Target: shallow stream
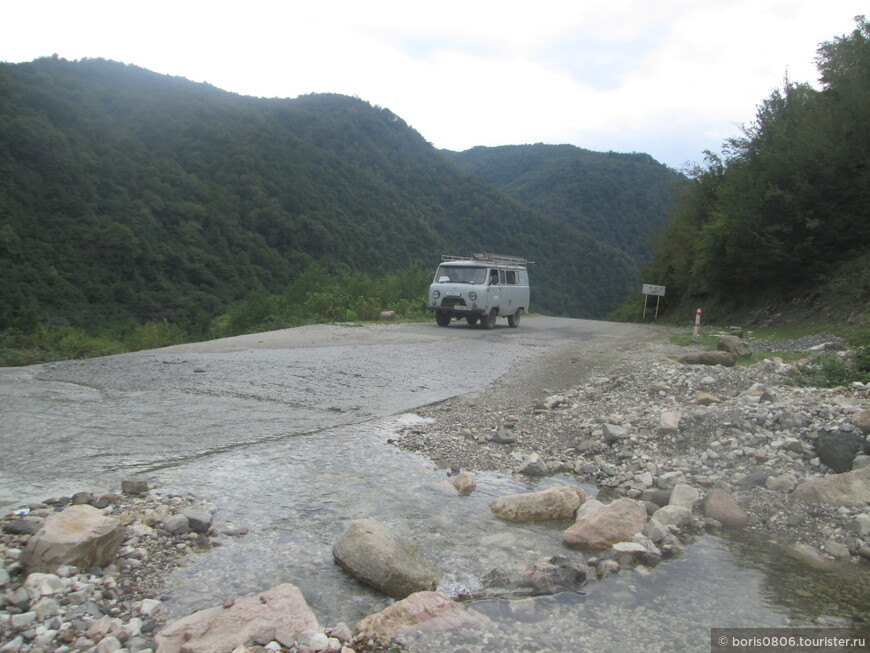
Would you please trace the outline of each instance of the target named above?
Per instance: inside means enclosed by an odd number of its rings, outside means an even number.
[[[221,537],[221,546],[196,553],[169,577],[165,604],[172,618],[221,603],[224,598],[262,591],[285,581],[299,586],[323,626],[350,623],[389,604],[389,600],[348,577],[332,560],[331,546],[350,519],[374,517],[414,544],[441,577],[443,590],[451,594],[478,588],[483,575],[493,569],[520,571],[552,555],[582,556],[560,544],[565,523],[522,525],[495,519],[487,508],[494,497],[573,481],[563,476],[534,482],[498,474],[477,473],[477,491],[460,497],[446,482],[446,471],[387,443],[397,430],[419,419],[411,411],[417,406],[484,386],[531,352],[527,347],[506,347],[494,333],[477,338],[428,339],[385,345],[260,349],[206,353],[160,352],[30,368],[0,370],[0,508],[78,491],[118,489],[122,478],[144,473],[159,492],[192,494],[216,507],[216,524],[247,529],[245,536]],[[472,605],[495,623],[485,633],[465,629],[448,642],[441,635],[414,643],[419,651],[708,651],[711,627],[870,625],[870,578],[851,568],[836,574],[799,566],[766,540],[732,540],[704,535],[681,556],[644,573],[626,571],[586,586],[583,592],[528,599],[475,601]]]

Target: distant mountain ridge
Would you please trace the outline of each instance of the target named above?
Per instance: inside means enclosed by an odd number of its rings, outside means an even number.
[[[532,204],[548,204],[540,186],[533,194],[508,196],[458,162],[466,155],[438,151],[394,113],[348,96],[321,94],[289,99],[257,99],[112,61],[46,58],[23,64],[0,64],[0,283],[0,328],[30,328],[39,323],[67,323],[86,326],[156,319],[182,320],[213,316],[259,286],[277,292],[313,261],[333,269],[373,271],[399,269],[414,261],[434,268],[441,254],[489,251],[523,255],[537,262],[533,272],[533,310],[580,317],[602,317],[635,287],[639,259],[628,250],[589,235],[575,214],[549,214]]]
[[[651,254],[650,236],[662,230],[668,219],[672,204],[675,185],[684,180],[685,176],[656,161],[647,154],[632,153],[596,152],[570,145],[533,144],[492,147],[477,147],[458,153],[447,152],[450,159],[464,169],[476,175],[508,196],[531,208],[572,225],[603,243],[616,247],[640,262],[645,262]]]

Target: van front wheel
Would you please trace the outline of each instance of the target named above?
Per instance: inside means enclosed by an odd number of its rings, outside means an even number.
[[[436,321],[437,325],[442,327],[446,327],[450,324],[451,318],[450,314],[438,312],[435,316]]]
[[[508,321],[509,327],[514,328],[519,326],[522,313],[522,309],[517,309],[515,314],[508,316]]]

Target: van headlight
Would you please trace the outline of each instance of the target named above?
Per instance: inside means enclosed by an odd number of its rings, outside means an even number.
[[[469,292],[468,296],[471,301],[476,301],[477,297],[477,293],[473,291]]]
[[[432,294],[433,298],[436,299],[440,298],[440,294],[441,294],[439,290],[434,290]]]

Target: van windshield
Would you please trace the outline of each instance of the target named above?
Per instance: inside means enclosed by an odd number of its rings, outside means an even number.
[[[435,277],[435,282],[440,283],[448,282],[455,283],[481,284],[485,283],[487,268],[465,267],[442,265],[438,268]]]

